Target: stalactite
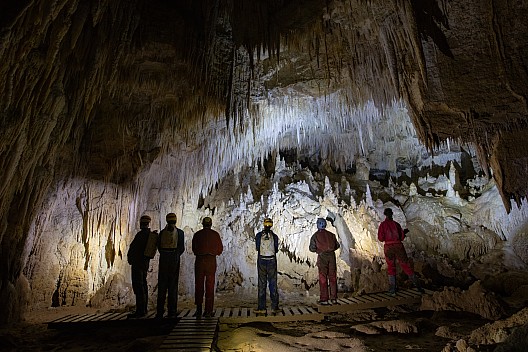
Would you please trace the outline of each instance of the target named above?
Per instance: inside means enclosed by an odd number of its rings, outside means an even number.
[[[0,213],[5,217],[21,206],[20,224],[15,220],[0,226],[0,241],[15,233],[15,251],[2,260],[2,276],[12,282],[20,271],[19,248],[28,245],[27,251],[35,251],[47,235],[61,243],[46,243],[59,253],[59,268],[49,268],[65,300],[69,278],[77,279],[67,264],[81,261],[94,291],[127,265],[99,250],[108,246],[110,253],[125,253],[131,231],[153,189],[169,194],[155,211],[157,218],[172,208],[183,213],[184,202],[191,202],[200,194],[207,194],[224,177],[238,173],[249,165],[262,165],[269,154],[292,149],[299,154],[321,157],[328,167],[351,168],[361,155],[371,155],[372,162],[398,176],[397,159],[418,160],[427,152],[422,143],[432,150],[454,147],[468,141],[465,135],[451,141],[437,135],[421,104],[408,96],[421,93],[427,78],[422,46],[409,1],[306,1],[310,18],[273,18],[282,14],[289,2],[240,0],[230,2],[191,0],[177,4],[199,18],[199,25],[185,26],[195,19],[167,15],[179,36],[141,40],[147,33],[140,20],[157,18],[139,8],[141,2],[101,1],[91,4],[65,0],[33,3],[22,9],[9,28],[2,28],[1,64],[0,111],[5,143],[0,143],[0,165],[4,173],[0,185]],[[485,128],[470,114],[467,123],[475,133],[470,139],[477,144],[474,151],[489,178],[487,160],[496,124]],[[527,205],[521,199],[509,214],[499,214],[512,225],[506,229],[496,220],[485,225],[508,238],[525,214]],[[62,206],[72,207],[85,186],[87,204],[80,204],[81,213],[69,208],[63,234],[47,233],[50,222],[62,220],[53,210]],[[111,137],[95,143],[88,134],[103,128],[113,128]],[[75,237],[75,246],[62,249],[61,235]],[[247,205],[252,197],[250,188],[239,201]],[[30,231],[32,237],[24,245],[20,231]],[[110,154],[101,156],[100,166],[92,163],[103,149]],[[293,81],[279,87],[282,75],[288,75]],[[261,201],[267,212],[275,198]],[[81,145],[83,137],[93,149],[87,152]],[[444,15],[451,4],[441,1]],[[39,211],[36,223],[26,220]],[[53,190],[60,199],[46,199]],[[283,193],[275,183],[274,196]],[[27,267],[28,276],[33,272],[35,263]],[[266,72],[261,65],[274,61]],[[68,195],[59,183],[68,185]],[[129,178],[122,179],[120,173],[129,173]],[[111,268],[100,266],[110,260]],[[296,248],[297,240],[286,248]],[[401,96],[407,103],[394,99]],[[104,171],[94,172],[96,166]]]

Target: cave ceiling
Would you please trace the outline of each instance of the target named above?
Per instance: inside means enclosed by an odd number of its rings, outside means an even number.
[[[184,139],[187,149],[197,147],[196,132],[213,120],[225,120],[226,129],[243,129],[258,103],[271,95],[294,94],[315,97],[339,92],[352,107],[370,100],[381,107],[396,99],[403,99],[407,104],[419,138],[430,150],[448,138],[476,146],[484,170],[491,168],[505,200],[527,196],[526,187],[519,175],[526,171],[526,146],[518,142],[526,133],[527,104],[526,61],[528,46],[527,7],[520,2],[472,1],[456,4],[450,1],[248,1],[101,1],[96,4],[80,1],[6,1],[1,12],[2,100],[0,104],[4,136],[2,164],[7,171],[2,195],[12,194],[45,172],[58,176],[78,173],[119,183],[131,181],[142,166],[158,157],[175,138]],[[27,166],[15,172],[9,167],[22,163]]]
[[[271,96],[291,93],[309,97],[323,97],[337,92],[352,106],[359,106],[370,100],[382,107],[397,99],[405,100],[420,140],[431,150],[447,138],[476,145],[484,170],[491,168],[505,200],[527,196],[527,189],[522,175],[527,173],[526,148],[528,25],[528,7],[521,2],[471,1],[455,4],[451,1],[317,1],[313,0],[271,1],[240,0],[224,1],[101,1],[96,3],[63,0],[59,1],[9,1],[1,5],[0,75],[2,79],[0,108],[3,135],[1,164],[6,171],[2,189],[4,213],[11,208],[14,195],[23,192],[26,202],[41,195],[20,191],[34,184],[50,184],[52,180],[73,174],[120,183],[131,182],[140,168],[168,150],[175,139],[183,140],[187,151],[200,147],[196,132],[211,122],[223,121],[224,127],[216,132],[240,131],[248,127],[258,103]]]

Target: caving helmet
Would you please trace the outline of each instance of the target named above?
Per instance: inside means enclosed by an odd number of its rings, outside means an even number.
[[[327,223],[325,219],[323,218],[318,218],[316,224],[317,224],[317,228],[320,230],[325,229],[327,225]]]
[[[273,226],[273,222],[271,218],[265,218],[263,224],[265,228],[268,227],[266,228],[271,228]]]
[[[177,219],[177,217],[175,213],[170,213],[166,215],[166,219],[167,223],[171,224],[175,224]]]
[[[142,223],[146,223],[147,224],[151,222],[151,217],[147,215],[144,215],[140,217],[140,221],[141,225]]]

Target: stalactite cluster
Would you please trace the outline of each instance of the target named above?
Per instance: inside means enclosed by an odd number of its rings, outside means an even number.
[[[35,0],[0,5],[0,125],[3,139],[0,143],[0,218],[5,219],[0,226],[0,299],[9,307],[23,298],[18,288],[32,273],[31,264],[24,269],[26,259],[42,250],[50,223],[58,222],[65,227],[63,237],[75,237],[75,247],[58,242],[60,264],[49,263],[53,280],[44,284],[58,294],[53,302],[69,301],[80,291],[92,293],[111,282],[119,282],[124,269],[121,261],[132,225],[147,204],[157,202],[156,213],[175,209],[183,215],[222,180],[249,166],[262,167],[268,157],[286,151],[313,156],[326,167],[343,170],[357,166],[358,160],[370,159],[371,166],[399,177],[406,165],[425,166],[424,154],[465,144],[478,155],[483,172],[495,179],[507,210],[513,212],[511,197],[522,207],[527,190],[524,180],[526,157],[527,78],[524,59],[528,54],[527,6],[521,2],[504,3],[472,0],[466,2],[393,0],[245,0],[123,1]],[[16,308],[0,308],[0,322],[20,315]],[[56,220],[52,207],[67,202],[68,215]],[[87,280],[93,287],[70,291],[68,281],[83,286]],[[83,266],[83,274],[63,269],[69,263]]]

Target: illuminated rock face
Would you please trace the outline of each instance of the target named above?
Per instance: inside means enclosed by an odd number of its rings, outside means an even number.
[[[112,188],[101,182],[86,186],[85,182],[73,182],[63,186],[38,218],[32,250],[27,258],[25,274],[31,288],[29,293],[33,308],[81,304],[110,308],[123,307],[134,303],[130,280],[130,268],[126,261],[128,246],[137,230],[137,220],[142,213],[148,213],[153,218],[152,229],[158,230],[164,226],[164,215],[171,210],[178,214],[178,223],[186,234],[186,251],[182,257],[180,277],[180,294],[191,298],[194,291],[194,259],[191,249],[192,234],[201,228],[200,223],[204,215],[213,217],[213,228],[221,232],[225,251],[218,259],[217,291],[235,292],[244,297],[256,297],[257,274],[254,236],[262,227],[263,218],[270,216],[274,222],[273,230],[280,236],[280,247],[278,258],[280,295],[309,291],[316,295],[318,289],[316,255],[308,251],[310,237],[316,230],[316,218],[334,214],[336,221],[328,229],[337,234],[342,247],[337,251],[339,287],[341,291],[372,292],[385,290],[387,285],[382,245],[377,240],[377,231],[385,207],[393,207],[395,219],[411,230],[405,243],[410,255],[414,257],[417,271],[427,283],[434,280],[422,272],[425,265],[434,265],[441,275],[456,281],[465,281],[452,265],[442,266],[443,257],[452,262],[481,260],[494,250],[504,254],[493,264],[498,273],[505,268],[524,270],[527,266],[525,259],[507,248],[524,248],[511,240],[523,236],[522,229],[528,222],[528,205],[524,205],[507,215],[493,182],[478,187],[479,196],[469,201],[445,191],[443,195],[427,196],[416,194],[409,197],[409,188],[405,183],[398,185],[391,181],[384,186],[379,181],[366,181],[355,174],[320,174],[296,163],[289,165],[279,157],[271,170],[247,169],[225,178],[203,201],[198,210],[192,200],[175,198],[169,190],[153,188],[149,196],[142,199],[121,188]],[[149,281],[151,304],[155,302],[157,282],[157,255],[151,262]],[[447,163],[444,170],[430,186],[442,189],[449,174],[454,178],[459,174]],[[136,204],[146,204],[139,210]]]
[[[498,244],[506,244],[504,261],[521,267],[518,256],[526,262],[525,197],[527,91],[524,59],[528,54],[527,4],[468,1],[447,6],[444,2],[358,1],[305,1],[302,8],[290,2],[244,0],[224,3],[207,1],[99,1],[93,4],[72,0],[38,1],[0,5],[0,114],[2,138],[0,142],[0,219],[0,322],[16,321],[29,300],[36,307],[77,304],[121,306],[131,301],[126,252],[142,212],[152,213],[154,228],[161,228],[166,212],[176,211],[189,239],[206,210],[199,207],[202,197],[215,209],[214,218],[230,250],[221,259],[220,288],[254,287],[254,252],[249,241],[264,215],[273,215],[284,241],[279,264],[293,278],[281,275],[284,290],[314,285],[313,255],[306,252],[306,240],[313,230],[313,219],[328,210],[339,215],[335,225],[343,245],[354,250],[340,252],[340,274],[346,287],[369,290],[384,285],[375,233],[383,205],[399,203],[415,238],[411,242],[419,250],[463,258],[482,255]],[[276,168],[274,176],[247,170],[266,167],[266,159],[281,152],[319,172],[296,171],[293,161]],[[192,257],[186,255],[183,262],[182,293],[191,292]],[[377,185],[365,180],[389,174],[396,177],[381,196]],[[449,172],[448,160],[455,160],[460,178],[471,182],[467,189]],[[216,185],[232,184],[231,193],[212,199]],[[416,170],[428,167],[433,171],[418,176]],[[494,183],[474,173],[493,175]],[[352,180],[337,173],[349,170]],[[432,158],[424,145],[435,151]]]

